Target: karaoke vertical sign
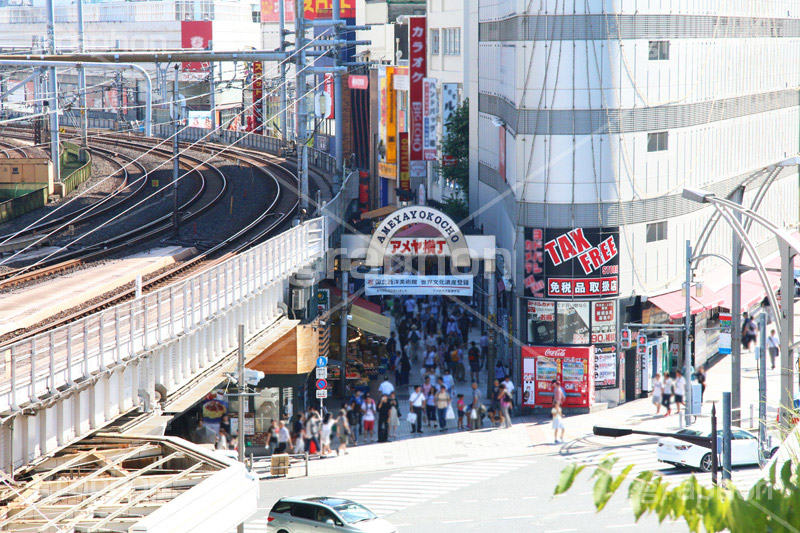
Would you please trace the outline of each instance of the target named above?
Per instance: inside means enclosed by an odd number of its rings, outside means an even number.
[[[409,157],[412,177],[416,174],[414,166],[421,167],[424,176],[424,116],[423,87],[427,72],[426,63],[426,17],[409,17],[409,61],[410,133],[409,137],[410,151]]]

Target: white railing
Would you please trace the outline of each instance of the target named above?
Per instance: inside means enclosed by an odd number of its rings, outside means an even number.
[[[251,249],[202,272],[131,301],[120,304],[69,324],[18,342],[0,349],[0,412],[18,409],[26,403],[63,392],[63,388],[160,349],[170,349],[169,355],[151,371],[151,386],[157,382],[171,391],[194,378],[199,370],[228,353],[236,343],[237,324],[245,324],[248,338],[279,317],[278,303],[283,300],[283,286],[293,272],[326,254],[326,220],[320,217],[293,228]],[[134,376],[124,392],[126,396],[136,398],[139,383]],[[180,348],[164,348],[178,338],[191,337],[191,342]]]
[[[320,210],[322,215],[326,218],[327,236],[330,240],[339,229],[348,230],[345,217],[347,207],[350,201],[358,197],[358,189],[359,181],[358,172],[353,171],[345,179],[340,190],[337,193],[328,203],[322,206]],[[332,243],[329,239],[329,245],[335,246],[338,239],[334,238]]]

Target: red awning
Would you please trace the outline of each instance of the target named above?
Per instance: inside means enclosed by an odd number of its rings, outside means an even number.
[[[671,319],[679,319],[685,316],[686,301],[682,289],[657,296],[651,297],[647,300],[668,314]],[[693,315],[703,311],[712,309],[720,306],[723,300],[722,296],[706,287],[704,287],[702,296],[697,296],[696,291],[696,286],[692,286],[691,291],[690,306],[691,314]]]
[[[351,304],[362,308],[369,311],[380,314],[381,312],[381,306],[373,303],[363,298],[357,297],[354,298],[351,294],[350,297]],[[335,287],[326,285],[325,288],[329,288],[335,296],[341,300],[341,290]]]
[[[756,271],[748,271],[741,276],[741,307],[742,311],[746,311],[758,303],[765,297],[767,292],[764,287],[758,274]],[[720,306],[731,311],[732,305],[732,294],[731,285],[729,284],[720,292],[723,296],[723,301]],[[767,276],[773,290],[778,289],[780,285],[781,277],[780,272],[767,271]]]

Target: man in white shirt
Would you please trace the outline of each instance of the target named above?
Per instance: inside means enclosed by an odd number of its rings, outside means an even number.
[[[770,335],[767,339],[767,347],[770,357],[773,371],[776,367],[775,362],[779,354],[780,344],[779,338],[776,334],[776,330],[772,328]]]
[[[683,375],[682,372],[678,370],[676,373],[676,377],[674,385],[674,395],[676,406],[676,413],[680,413],[680,409],[684,404],[684,396],[686,388],[686,380]]]
[[[421,386],[417,385],[414,387],[414,391],[410,396],[409,402],[410,400],[411,409],[416,415],[416,420],[412,427],[411,433],[421,433],[421,429],[423,406],[425,402],[425,396],[421,389]]]
[[[384,377],[383,381],[379,387],[379,391],[384,395],[389,396],[395,389],[393,385],[389,381],[388,377]]]
[[[513,397],[513,391],[515,390],[515,386],[512,382],[509,376],[506,376],[503,382],[505,386],[508,393]]]

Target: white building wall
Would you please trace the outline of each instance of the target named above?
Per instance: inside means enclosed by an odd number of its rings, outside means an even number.
[[[479,66],[471,94],[476,103],[480,95],[490,95],[518,110],[538,111],[541,122],[549,111],[620,110],[642,118],[646,109],[662,106],[683,107],[693,125],[671,128],[658,121],[638,124],[634,130],[605,132],[606,119],[595,134],[524,134],[509,130],[507,160],[516,164],[513,178],[507,165],[508,181],[518,201],[542,205],[635,202],[679,194],[685,186],[707,187],[756,172],[797,153],[800,146],[800,111],[797,106],[754,112],[752,100],[733,118],[719,121],[719,114],[734,111],[737,103],[728,99],[775,93],[800,86],[800,38],[735,38],[719,33],[711,37],[662,39],[669,41],[669,60],[649,60],[649,41],[662,38],[594,40],[553,40],[483,41],[478,44]],[[621,260],[621,294],[653,294],[677,287],[681,280],[685,239],[696,239],[711,212],[707,209],[669,219],[668,241],[645,243],[646,224],[623,224],[620,229],[624,243]],[[800,18],[800,3],[794,1],[734,2],[658,2],[629,0],[588,3],[588,13],[616,12],[627,15],[660,14]],[[797,174],[775,184],[761,211],[772,219],[790,225],[798,223]],[[477,179],[478,164],[498,170],[496,116],[478,112],[471,173]],[[479,22],[499,21],[525,11],[530,3],[520,0],[482,0],[472,28],[477,31]],[[527,14],[569,15],[573,6],[554,1],[533,4]],[[648,153],[648,132],[668,131],[668,150]],[[707,250],[729,255],[730,237],[714,239]],[[763,232],[752,232],[758,243],[769,239]],[[715,261],[705,261],[699,271],[716,267]],[[578,13],[586,12],[587,4],[579,3]],[[508,73],[508,63],[514,64],[515,76]],[[718,229],[715,237],[728,230]],[[723,33],[736,31],[730,26]]]

